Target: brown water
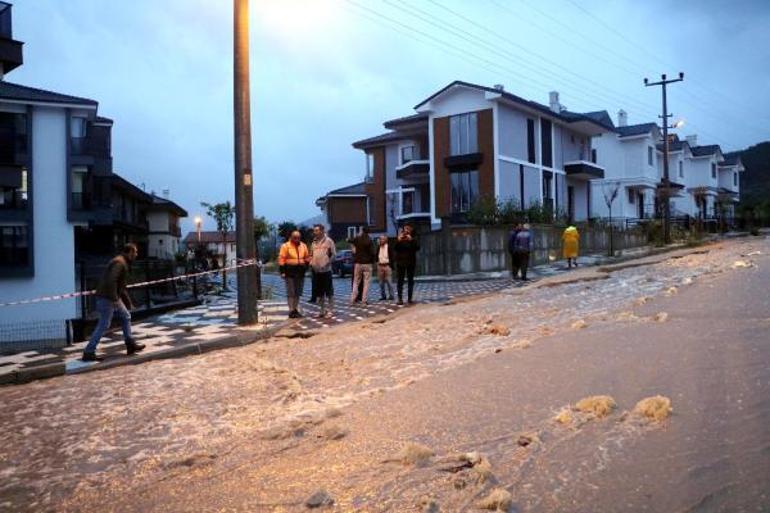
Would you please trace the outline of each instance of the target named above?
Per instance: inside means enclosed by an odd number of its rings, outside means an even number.
[[[770,245],[763,239],[723,244],[707,253],[614,273],[609,279],[527,291],[517,290],[451,306],[421,306],[389,319],[344,326],[308,339],[277,339],[264,344],[199,356],[1,389],[0,511],[301,511],[304,499],[320,487],[335,497],[337,511],[416,511],[423,496],[433,496],[442,511],[471,511],[475,502],[495,485],[510,490],[518,511],[767,511],[770,441],[769,351],[770,313],[767,296]],[[621,406],[616,414],[569,429],[551,422],[554,411],[587,395],[610,392]],[[674,401],[674,417],[660,425],[644,425],[632,419],[619,422],[620,414],[644,395],[667,394]],[[489,458],[493,475],[479,483],[473,469],[445,473],[438,462],[457,451],[479,451]],[[425,468],[383,462],[412,440],[431,446],[437,454]],[[516,442],[521,431],[536,432],[542,441],[522,448]],[[490,323],[510,327],[510,337],[480,334]],[[657,323],[650,318],[661,310],[670,314],[669,322]],[[753,263],[753,267],[732,269],[737,260]],[[634,304],[641,296],[655,298],[641,307]],[[347,435],[331,441],[336,426]],[[578,319],[588,324],[586,329],[571,328]]]

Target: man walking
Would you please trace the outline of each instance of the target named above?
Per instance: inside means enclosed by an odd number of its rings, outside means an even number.
[[[131,329],[131,316],[129,310],[134,308],[127,290],[127,278],[131,263],[138,257],[138,248],[134,243],[129,243],[124,246],[121,254],[113,258],[109,263],[99,283],[95,293],[96,299],[96,310],[99,316],[97,324],[85,349],[82,357],[82,361],[103,361],[102,357],[96,356],[96,347],[104,333],[110,326],[113,316],[117,315],[120,320],[128,356],[145,348],[145,344],[139,344],[133,339]]]
[[[368,304],[368,291],[374,260],[374,254],[372,241],[369,235],[369,228],[364,226],[358,236],[348,241],[354,246],[354,271],[353,286],[350,299],[350,304],[353,305],[357,296],[359,284],[363,281],[363,288],[361,298],[364,305]]]
[[[281,246],[278,259],[281,275],[285,282],[286,287],[287,301],[289,309],[289,318],[298,318],[302,316],[299,310],[299,301],[302,295],[304,284],[304,276],[306,267],[310,260],[308,249],[304,242],[301,239],[301,234],[297,229],[291,233],[289,240]]]
[[[408,288],[408,303],[412,305],[413,301],[414,278],[416,265],[416,254],[419,249],[419,243],[413,236],[413,230],[411,225],[405,225],[399,232],[395,246],[395,255],[397,279],[398,305],[403,305],[403,288],[404,280],[406,277]]]
[[[515,243],[517,235],[521,229],[521,223],[516,223],[513,228],[509,235],[508,242],[508,249],[511,260],[511,275],[513,280],[516,280],[518,275],[519,269],[519,260],[518,262],[519,255],[515,251]]]
[[[521,271],[521,278],[523,281],[527,281],[527,273],[529,262],[530,253],[532,249],[532,238],[529,224],[524,224],[521,229],[516,235],[514,239],[514,256],[516,260],[518,269]],[[517,277],[514,274],[514,279]]]
[[[395,264],[394,251],[392,247],[389,243],[387,235],[380,235],[377,255],[377,276],[381,293],[380,300],[382,301],[386,300],[386,287],[388,292],[387,298],[392,302],[394,298],[392,279],[392,270]]]
[[[333,259],[336,254],[336,248],[333,240],[326,235],[325,228],[322,224],[316,224],[313,229],[314,239],[311,245],[311,256],[310,265],[312,272],[313,288],[320,307],[319,318],[332,317],[333,314],[334,298],[332,270],[331,264]]]

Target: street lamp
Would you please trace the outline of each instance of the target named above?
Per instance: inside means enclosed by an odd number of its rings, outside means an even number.
[[[202,220],[200,216],[195,216],[194,221],[196,227],[197,237],[197,241],[199,245],[201,241],[201,232]]]
[[[679,119],[681,120],[678,120],[672,125],[668,128],[674,129],[677,129],[683,127],[685,124],[685,120],[683,119]]]

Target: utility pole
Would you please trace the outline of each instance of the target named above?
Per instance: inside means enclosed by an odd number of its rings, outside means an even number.
[[[249,0],[234,0],[234,147],[235,181],[236,233],[236,253],[239,264],[244,260],[254,260],[256,256],[253,228],[253,190],[251,146],[250,95],[249,72]],[[238,321],[241,326],[256,323],[258,319],[257,306],[257,276],[254,268],[247,266],[237,268]]]
[[[667,84],[683,81],[684,77],[684,73],[680,72],[678,78],[674,79],[667,79],[666,74],[661,74],[661,80],[657,82],[649,82],[647,78],[643,78],[645,86],[656,86],[660,85],[662,88],[662,106],[663,112],[661,117],[663,121],[663,138],[664,142],[663,161],[664,169],[663,184],[664,196],[663,200],[664,210],[664,241],[667,245],[671,242],[670,231],[670,192],[669,167],[668,156],[669,158],[668,118],[672,116],[667,112]]]

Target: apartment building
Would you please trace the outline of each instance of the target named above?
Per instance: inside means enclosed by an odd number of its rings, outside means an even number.
[[[369,225],[372,231],[393,234],[398,226],[408,222],[437,230],[443,221],[464,222],[472,205],[483,197],[512,202],[520,209],[542,204],[575,220],[587,219],[591,210],[590,180],[604,178],[604,169],[592,159],[592,138],[615,129],[606,112],[574,113],[560,104],[558,92],[550,92],[548,106],[506,92],[502,86],[488,87],[456,80],[414,106],[415,114],[385,122],[386,133],[352,143],[353,147],[364,152],[366,165],[364,187]],[[331,215],[330,225],[337,221]]]

